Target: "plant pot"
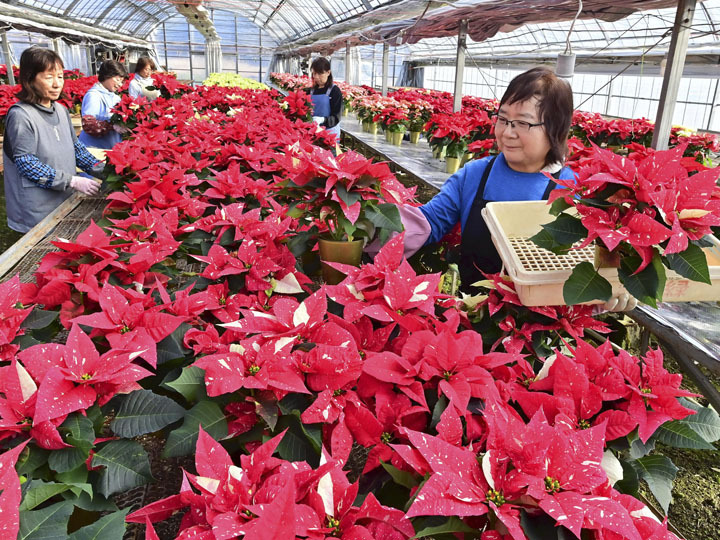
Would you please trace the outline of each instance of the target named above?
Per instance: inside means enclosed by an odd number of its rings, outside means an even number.
[[[410,143],[414,144],[418,144],[420,136],[422,132],[418,131],[413,131],[409,132],[409,137]]]
[[[460,168],[461,164],[461,158],[453,157],[445,157],[446,165],[446,173],[450,174],[454,174]]]
[[[595,243],[594,250],[594,265],[596,269],[601,268],[620,268],[620,253],[617,251],[610,251],[605,247]]]
[[[368,132],[371,134],[377,134],[378,130],[379,123],[378,122],[374,122],[370,121],[368,127],[369,127]]]
[[[404,136],[404,132],[392,132],[390,133],[391,139],[391,144],[395,145],[396,146],[400,146],[402,142]]]
[[[461,166],[463,166],[474,158],[474,154],[469,152],[465,152],[463,155],[461,162]]]
[[[446,147],[442,146],[444,147],[434,147],[433,150],[433,158],[441,160],[443,160],[445,156],[446,152]]]
[[[362,123],[362,128],[363,132],[369,132],[369,126],[370,122],[366,120],[364,120],[360,123]]]
[[[321,263],[323,280],[328,284],[334,285],[340,283],[347,275],[327,265],[324,261],[341,263],[354,266],[360,265],[364,243],[363,239],[350,241],[338,241],[320,238],[318,241],[319,252]]]
[[[391,143],[391,132],[387,130],[386,129],[384,133],[386,141],[386,142]]]

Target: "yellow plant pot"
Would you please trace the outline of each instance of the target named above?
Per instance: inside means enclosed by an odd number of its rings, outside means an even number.
[[[388,143],[391,143],[391,132],[387,130],[384,131],[385,138]]]
[[[318,249],[321,262],[323,280],[328,284],[334,285],[339,283],[345,279],[345,274],[325,264],[325,261],[332,262],[337,262],[349,265],[356,266],[360,265],[364,243],[364,240],[344,241],[338,241],[320,238],[318,241]]]
[[[363,132],[369,132],[370,130],[369,126],[370,122],[366,120],[363,120],[362,123],[362,128]]]
[[[413,131],[409,132],[409,137],[410,143],[414,144],[418,144],[419,140],[421,133],[420,131]]]
[[[465,152],[462,158],[461,165],[462,166],[463,166],[474,158],[474,154],[469,152]]]
[[[368,130],[370,134],[377,134],[378,130],[379,123],[377,122],[370,122],[369,125],[369,130]]]
[[[404,134],[404,132],[391,132],[391,144],[398,146],[400,146],[402,142]]]
[[[450,174],[454,174],[460,168],[461,162],[461,158],[453,157],[445,157],[446,165],[446,173]]]

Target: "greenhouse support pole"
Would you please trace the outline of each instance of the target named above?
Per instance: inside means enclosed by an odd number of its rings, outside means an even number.
[[[162,23],[163,39],[164,49],[165,65],[165,69],[166,71],[170,71],[168,60],[168,47],[165,22]]]
[[[258,32],[259,54],[259,76],[258,81],[261,82],[263,77],[262,60],[263,51],[262,40],[262,29],[258,26]],[[237,25],[237,18],[236,23]]]
[[[14,75],[12,68],[12,61],[10,49],[9,42],[7,38],[7,32],[3,31],[1,35],[3,51],[5,61],[7,69],[7,73],[8,81],[10,85],[15,85],[16,83]]]
[[[350,67],[351,59],[350,48],[349,41],[346,42],[345,59],[345,82],[348,84],[353,84],[351,80],[351,74],[352,72]]]
[[[693,16],[696,5],[696,0],[679,0],[668,56],[668,60],[661,92],[652,143],[652,147],[657,150],[664,150],[668,147],[674,111],[684,67]]]
[[[456,60],[456,64],[454,89],[453,112],[459,112],[462,107],[462,97],[465,60],[465,52],[468,22],[466,19],[461,21],[458,34],[458,38]]]
[[[389,45],[387,42],[383,42],[382,63],[382,95],[387,97],[388,89],[389,53]]]

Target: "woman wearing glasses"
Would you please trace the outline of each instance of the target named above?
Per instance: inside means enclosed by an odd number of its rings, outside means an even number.
[[[557,185],[544,172],[560,179],[572,179],[574,174],[564,163],[573,109],[573,98],[571,86],[547,68],[539,67],[520,74],[511,81],[501,100],[495,120],[495,133],[499,154],[469,163],[446,181],[440,193],[419,209],[423,216],[416,215],[409,219],[407,209],[403,209],[403,217],[410,235],[410,241],[406,238],[406,255],[424,243],[437,242],[459,222],[461,223],[461,238],[459,267],[462,283],[466,292],[472,292],[471,284],[483,279],[482,273],[495,273],[500,271],[502,264],[480,212],[490,201],[505,201],[544,200]],[[604,308],[617,311],[634,308],[636,300],[628,295],[611,299]]]

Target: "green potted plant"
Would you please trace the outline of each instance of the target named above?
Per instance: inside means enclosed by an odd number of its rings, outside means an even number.
[[[387,241],[391,233],[403,230],[397,205],[409,202],[415,191],[406,189],[394,176],[386,163],[376,163],[353,151],[348,151],[336,157],[326,150],[313,147],[307,150],[298,148],[289,150],[286,157],[297,165],[297,172],[281,184],[277,196],[288,203],[290,216],[300,219],[298,242],[304,242],[303,250],[311,250],[317,240],[321,260],[355,265],[359,265],[363,246],[377,237],[382,243]],[[336,283],[343,279],[345,275],[323,263],[322,268],[326,283]]]

